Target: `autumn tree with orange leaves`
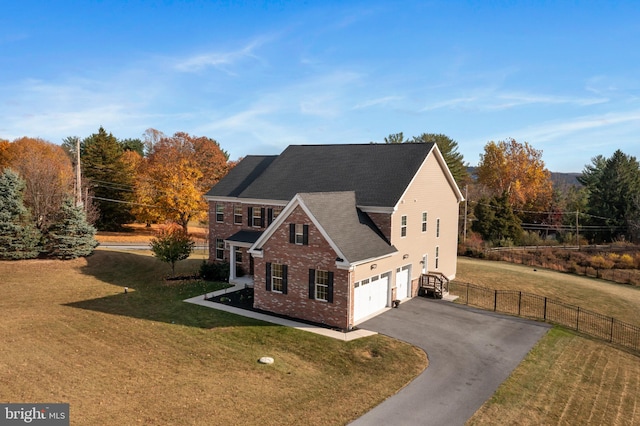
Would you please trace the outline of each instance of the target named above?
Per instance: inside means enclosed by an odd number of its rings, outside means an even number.
[[[138,220],[149,223],[169,220],[177,223],[187,230],[189,221],[206,217],[206,206],[203,195],[229,171],[228,153],[223,151],[215,140],[207,137],[195,137],[183,132],[176,133],[172,136],[167,136],[153,129],[149,129],[145,134],[146,138],[145,145],[148,155],[139,163],[138,174],[135,189],[138,204],[133,210]]]
[[[25,183],[24,198],[25,206],[30,210],[37,228],[41,230],[46,229],[54,218],[53,217],[60,209],[65,198],[72,195],[73,183],[73,168],[67,155],[60,146],[39,138],[22,137],[7,144],[3,152],[4,164],[18,173]]]
[[[510,204],[515,211],[525,211],[542,212],[548,210],[552,199],[553,189],[550,173],[545,167],[542,157],[542,151],[534,149],[528,142],[520,143],[513,139],[496,142],[492,141],[486,144],[477,169],[477,181],[489,189],[494,196],[498,197],[506,193]]]

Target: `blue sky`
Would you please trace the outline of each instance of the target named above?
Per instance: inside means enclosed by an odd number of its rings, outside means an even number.
[[[270,1],[255,2],[85,1],[0,1],[0,137],[11,140],[23,136],[40,137],[59,144],[67,136],[87,137],[101,126],[119,138],[140,138],[148,127],[172,134],[177,131],[214,138],[235,158],[249,154],[276,154],[289,144],[364,143],[383,140],[389,133],[403,132],[406,137],[427,133],[444,133],[459,143],[459,150],[469,164],[476,165],[487,141],[513,138],[543,151],[543,160],[551,171],[580,172],[595,154],[609,156],[617,149],[640,158],[640,1]]]

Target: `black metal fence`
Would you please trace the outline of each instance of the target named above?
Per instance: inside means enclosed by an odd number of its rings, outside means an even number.
[[[617,320],[612,317],[607,316],[553,299],[529,293],[509,290],[496,290],[467,283],[454,281],[449,284],[450,294],[457,296],[460,303],[508,314],[540,320],[547,321],[626,348],[640,353],[640,327]]]

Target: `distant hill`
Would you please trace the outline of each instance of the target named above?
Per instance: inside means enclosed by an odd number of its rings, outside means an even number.
[[[582,173],[571,173],[555,172],[551,172],[551,179],[555,187],[562,186],[583,186],[577,179]],[[467,167],[467,170],[471,177],[475,180],[476,176],[476,167]]]
[[[583,186],[577,179],[582,173],[569,173],[551,172],[551,179],[555,187],[556,186],[568,185],[579,186]]]

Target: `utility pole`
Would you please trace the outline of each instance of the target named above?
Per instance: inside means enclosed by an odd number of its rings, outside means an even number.
[[[82,194],[81,175],[80,152],[80,141],[79,137],[76,137],[76,207],[82,207],[83,205]]]
[[[466,184],[465,187],[465,204],[464,215],[463,236],[463,243],[466,243],[467,229],[467,219],[468,199],[468,184]]]
[[[579,224],[578,222],[579,212],[577,209],[576,214],[576,244],[578,247],[578,249],[580,249],[579,230]]]

